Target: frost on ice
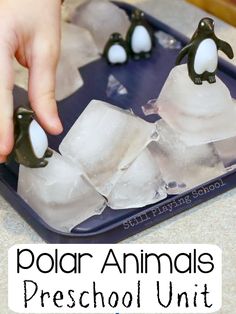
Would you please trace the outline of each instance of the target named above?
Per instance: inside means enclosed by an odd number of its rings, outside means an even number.
[[[159,167],[157,162],[148,149],[145,149],[130,166],[122,175],[116,184],[114,188],[108,197],[108,204],[111,208],[115,209],[134,208],[142,207],[151,204],[155,203],[167,197],[167,194],[165,188],[165,184],[163,180],[160,172]]]
[[[18,185],[18,193],[38,214],[42,219],[52,227],[62,231],[69,231],[75,227],[78,224],[92,216],[95,215],[101,214],[105,206],[105,201],[103,197],[99,195],[85,177],[78,165],[72,166],[70,162],[56,152],[55,151],[47,167],[43,168],[33,169],[20,166]]]
[[[185,64],[176,67],[172,70],[165,84],[157,101],[156,106],[159,115],[165,120],[188,146],[200,145],[217,141],[236,136],[236,130],[235,126],[236,116],[236,102],[232,99],[229,91],[225,84],[217,77],[216,84],[210,84],[207,82],[203,82],[203,85],[195,85],[190,79],[188,73],[187,67]]]
[[[93,36],[93,37],[100,52],[103,52],[106,43],[112,33],[116,32],[120,33],[124,38],[130,25],[129,19],[125,11],[119,8],[114,4],[109,1],[105,0],[93,1],[95,0],[91,0],[87,1],[78,7],[72,14],[70,20],[73,23],[89,30]]]
[[[59,149],[62,155],[66,156],[72,160],[75,164],[79,163],[83,167],[83,171],[87,174],[92,183],[101,194],[108,196],[119,178],[123,172],[133,161],[147,145],[152,140],[152,135],[155,131],[155,125],[146,122],[127,111],[123,110],[101,101],[93,99],[72,127],[62,142]]]
[[[162,120],[157,121],[157,130],[159,134],[159,142],[149,144],[149,148],[153,155],[157,158],[163,178],[167,185],[167,190],[169,194],[179,194],[217,177],[225,173],[225,168],[216,151],[213,144],[208,144],[189,147],[176,136],[175,132]]]

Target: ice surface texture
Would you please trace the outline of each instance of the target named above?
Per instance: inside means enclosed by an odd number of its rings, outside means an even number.
[[[142,207],[151,204],[155,203],[167,197],[165,186],[162,176],[159,169],[159,165],[148,149],[145,149],[130,166],[119,179],[111,193],[108,197],[108,204],[111,208],[115,209],[134,208]]]
[[[52,227],[62,231],[68,232],[79,223],[94,215],[100,214],[104,208],[105,199],[102,196],[98,194],[84,176],[78,166],[74,166],[59,154],[55,152],[46,168],[32,169],[20,166],[18,185],[18,193],[39,215],[47,223]]]
[[[162,174],[163,178],[167,185],[169,194],[179,194],[217,177],[225,173],[225,169],[215,149],[213,144],[208,144],[197,146],[188,147],[182,142],[171,128],[167,124],[164,120],[159,120],[157,123],[157,131],[160,137],[158,142],[149,144],[149,148],[153,155],[157,158]]]
[[[152,139],[152,136],[155,131],[155,125],[148,123],[128,112],[101,101],[93,99],[72,127],[62,142],[59,148],[61,154],[71,159],[75,164],[79,163],[97,190],[103,195],[108,196],[111,191],[124,170],[126,170],[132,161],[136,158]]]
[[[108,39],[112,33],[116,32],[120,33],[124,38],[130,25],[129,19],[125,11],[117,7],[117,6],[106,0],[101,0],[97,1],[91,0],[87,1],[76,9],[72,14],[70,21],[75,24],[89,30],[93,36],[94,39],[100,52],[103,52],[106,43]]]
[[[231,97],[229,90],[222,81],[218,78],[215,84],[210,84],[204,81],[203,85],[195,85],[189,77],[186,64],[176,67],[172,70],[163,88],[155,106],[159,115],[171,126],[185,143],[190,146],[205,144],[236,136],[236,129],[235,125],[236,117],[236,102]]]

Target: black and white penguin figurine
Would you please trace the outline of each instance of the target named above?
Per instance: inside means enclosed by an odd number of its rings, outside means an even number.
[[[144,16],[144,12],[138,9],[136,9],[133,13],[131,19],[131,25],[128,31],[126,38],[127,43],[129,48],[129,52],[132,57],[137,60],[141,59],[142,58],[149,58],[151,55],[151,53],[155,44],[154,33],[151,27],[145,19]]]
[[[192,38],[189,44],[181,50],[176,61],[176,65],[179,65],[182,59],[188,54],[188,67],[189,75],[192,80],[195,84],[201,85],[203,81],[207,81],[210,83],[215,83],[216,81],[215,75],[217,70],[218,64],[218,50],[223,51],[231,60],[234,56],[234,54],[231,46],[227,42],[223,41],[216,36],[214,30],[214,21],[210,18],[203,18],[200,22],[197,29]]]
[[[105,47],[104,52],[104,56],[108,62],[109,64],[114,65],[123,64],[127,63],[128,59],[128,51],[126,41],[121,37],[123,36],[119,33],[113,33],[110,37]]]
[[[12,152],[8,160],[14,159],[18,163],[30,168],[38,168],[45,167],[49,162],[44,158],[50,158],[53,153],[48,147],[48,139],[46,133],[36,121],[33,117],[34,111],[30,110],[23,107],[16,108],[14,115],[14,122],[15,144]]]

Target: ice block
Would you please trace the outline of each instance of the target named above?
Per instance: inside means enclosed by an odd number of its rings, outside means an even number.
[[[101,101],[92,100],[70,130],[63,140],[59,148],[61,154],[69,158],[75,164],[80,163],[83,169],[88,176],[92,183],[101,194],[108,196],[116,183],[123,172],[151,141],[156,139],[156,126],[141,119],[129,112]]]
[[[38,169],[32,169],[21,166],[20,167],[18,183],[18,193],[36,212],[45,222],[55,229],[66,232],[70,232],[70,230],[78,224],[92,216],[95,215],[101,214],[105,206],[105,199],[100,195],[96,191],[89,182],[84,175],[78,164],[74,166],[67,160],[55,151],[47,167]]]

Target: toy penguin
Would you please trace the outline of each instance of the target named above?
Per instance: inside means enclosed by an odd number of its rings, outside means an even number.
[[[131,25],[128,31],[126,39],[127,43],[128,43],[129,51],[131,55],[134,59],[138,60],[142,58],[149,58],[151,55],[152,50],[155,44],[154,35],[153,31],[150,26],[146,21],[144,18],[144,14],[141,10],[136,9],[132,15],[131,21]]]
[[[234,54],[231,46],[227,42],[223,41],[216,37],[214,30],[214,21],[210,18],[203,18],[200,22],[197,29],[192,38],[189,44],[181,50],[176,61],[176,65],[179,65],[182,59],[188,54],[188,67],[189,75],[193,82],[198,85],[202,84],[202,81],[207,81],[210,83],[215,83],[216,81],[215,75],[217,70],[218,62],[218,50],[223,51],[231,60],[234,56]]]
[[[108,63],[112,65],[123,64],[127,63],[128,59],[127,45],[125,41],[122,37],[120,33],[113,33],[110,37],[105,47],[104,51],[104,55],[108,62]]]
[[[23,107],[19,107],[14,113],[15,135],[15,143],[12,154],[10,155],[9,160],[14,159],[18,163],[30,168],[39,168],[44,167],[49,163],[45,158],[51,157],[53,153],[48,147],[48,142],[47,135],[38,123],[33,118],[34,112],[30,110]]]

